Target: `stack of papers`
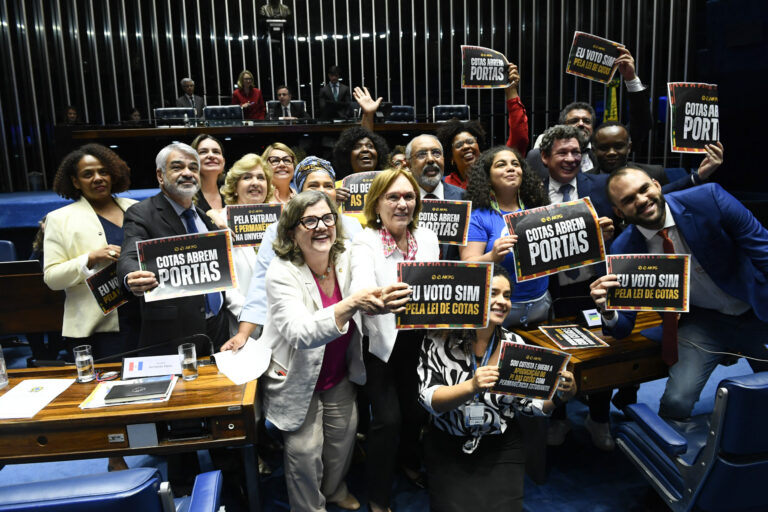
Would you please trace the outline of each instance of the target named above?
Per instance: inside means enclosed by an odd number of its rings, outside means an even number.
[[[119,405],[153,403],[164,402],[169,400],[178,377],[174,375],[131,380],[127,381],[117,381],[101,382],[94,390],[80,405],[80,409],[89,409]],[[119,391],[127,394],[122,399],[113,397],[107,402],[107,396],[115,388],[126,388]],[[163,393],[154,392],[148,395],[146,391],[137,391],[136,388],[143,388],[147,390],[151,387],[158,386],[167,390]]]

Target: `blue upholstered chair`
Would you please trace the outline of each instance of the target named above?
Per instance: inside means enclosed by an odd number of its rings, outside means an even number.
[[[391,123],[416,122],[415,108],[411,105],[392,105],[388,116],[386,122]]]
[[[768,493],[762,486],[768,482],[768,436],[765,429],[768,424],[768,371],[724,380],[718,384],[713,413],[696,416],[686,422],[664,421],[644,404],[629,405],[625,410],[633,420],[621,425],[617,431],[616,443],[639,470],[673,511],[768,511]]]
[[[0,262],[17,261],[17,255],[14,243],[12,241],[4,240],[0,240]]]
[[[220,507],[222,476],[220,471],[212,471],[198,475],[191,495],[174,500],[167,481],[163,483],[157,468],[137,468],[136,469],[0,487],[0,511],[27,512],[137,512],[216,512]]]
[[[469,105],[437,105],[433,107],[433,122],[447,121],[454,118],[461,120],[470,120],[470,109]]]

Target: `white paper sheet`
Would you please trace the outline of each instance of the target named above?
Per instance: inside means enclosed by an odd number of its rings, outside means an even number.
[[[245,345],[236,353],[232,351],[225,351],[215,354],[215,358],[218,369],[222,373],[235,384],[240,385],[258,378],[265,372],[269,365],[271,358],[271,350],[252,338],[249,337]]]
[[[40,411],[73,383],[76,379],[26,379],[19,383],[0,398],[0,419],[32,418]]]

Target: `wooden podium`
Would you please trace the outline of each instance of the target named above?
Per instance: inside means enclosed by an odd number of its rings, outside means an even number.
[[[0,334],[14,334],[41,333],[55,331],[61,331],[62,325],[65,294],[63,291],[52,291],[44,282],[42,272],[35,273],[0,274],[0,288],[3,292],[3,297],[0,301]]]

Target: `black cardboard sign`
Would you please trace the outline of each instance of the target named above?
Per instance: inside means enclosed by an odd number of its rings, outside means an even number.
[[[117,263],[115,261],[85,280],[100,307],[105,316],[128,301],[128,293],[121,284],[117,275]]]
[[[581,326],[574,324],[569,325],[545,326],[539,326],[539,330],[556,345],[562,349],[575,349],[605,347],[610,346],[589,330]]]
[[[371,184],[377,175],[379,171],[368,171],[351,174],[342,179],[342,186],[350,189],[350,196],[348,200],[342,204],[343,213],[362,213],[365,202],[365,196],[369,189]]]
[[[689,312],[690,255],[654,254],[631,254],[629,255],[609,255],[605,261],[608,274],[617,274],[620,284],[620,288],[609,288],[606,300],[606,309],[611,310]]]
[[[578,200],[510,213],[504,216],[510,233],[517,234],[518,238],[513,250],[515,261],[517,282],[529,280],[558,272],[599,262],[605,260],[605,252],[602,233],[598,223],[598,218],[589,198],[583,198]]]
[[[398,281],[408,283],[412,289],[411,300],[407,303],[405,312],[396,315],[397,328],[402,329],[469,328],[481,328],[487,326],[490,303],[490,286],[492,271],[492,263],[477,263],[440,261],[438,262],[398,262]]]
[[[669,95],[671,136],[671,152],[706,152],[705,145],[716,143],[719,139],[719,123],[718,86],[713,84],[676,82],[668,84]]]
[[[431,229],[436,234],[440,243],[444,244],[466,246],[471,206],[471,201],[455,201],[424,199],[422,203],[422,207],[419,216],[419,227]]]
[[[620,55],[619,49],[624,47],[622,44],[587,33],[576,31],[566,66],[566,72],[578,76],[606,84],[611,81],[617,67],[615,60]]]
[[[462,45],[462,80],[461,87],[465,89],[478,88],[504,88],[509,85],[508,74],[508,61],[502,53],[485,47]]]
[[[139,261],[142,270],[153,271],[160,285],[144,294],[146,302],[198,295],[234,288],[237,286],[232,259],[230,230],[211,231],[211,232],[160,238],[136,242]]]
[[[232,243],[233,247],[257,247],[260,245],[266,230],[272,223],[277,222],[282,212],[283,204],[250,204],[248,205],[226,205],[227,224],[232,234]]]
[[[559,381],[558,373],[565,369],[570,357],[567,353],[532,345],[521,344],[505,341],[501,346],[498,365],[500,374],[499,379],[490,392],[501,394],[511,395],[544,400],[551,399],[557,388]]]

